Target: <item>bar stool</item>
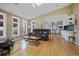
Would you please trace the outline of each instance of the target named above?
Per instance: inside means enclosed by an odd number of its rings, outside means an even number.
[[[75,36],[69,36],[69,40],[70,42],[72,38],[72,41],[75,41]]]
[[[8,50],[4,50],[2,53],[2,56],[4,56],[8,55]]]
[[[3,49],[0,49],[0,56],[2,56],[2,55],[3,51],[2,53]]]

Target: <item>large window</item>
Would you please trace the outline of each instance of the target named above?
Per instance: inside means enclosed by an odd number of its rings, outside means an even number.
[[[6,37],[6,14],[1,12],[0,13],[0,38],[2,38]]]
[[[24,20],[23,18],[23,35],[27,34],[27,20]]]
[[[13,37],[18,36],[19,36],[19,29],[20,31],[19,26],[19,21],[20,19],[16,17],[13,16],[12,19],[12,35]]]
[[[31,23],[31,31],[32,33],[33,29],[36,29],[36,20],[32,20]]]

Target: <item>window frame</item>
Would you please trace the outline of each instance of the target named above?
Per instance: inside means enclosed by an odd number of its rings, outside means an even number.
[[[6,26],[7,24],[6,18],[7,19],[6,15],[7,17],[6,13],[2,12],[0,12],[0,15],[3,15],[3,20],[0,20],[2,23],[3,21],[3,27],[0,27],[0,30],[3,31],[3,36],[0,36],[0,38],[4,38],[7,37],[7,32],[6,34],[7,30]]]
[[[16,37],[20,35],[20,18],[13,16],[12,17],[12,37]],[[16,35],[14,34],[14,30],[17,28],[18,30],[18,34]],[[19,25],[17,26],[19,27],[13,27],[13,25],[14,23]],[[14,22],[13,19],[14,18],[15,18],[19,21],[18,22]]]
[[[27,25],[28,23],[26,19],[23,19],[22,28],[23,26],[23,35],[26,35],[28,31],[27,30]],[[25,30],[25,31],[24,32],[24,30]]]

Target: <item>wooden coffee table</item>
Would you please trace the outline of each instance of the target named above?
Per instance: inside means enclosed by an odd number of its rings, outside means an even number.
[[[32,44],[37,46],[41,43],[39,41],[40,37],[32,36],[30,36],[29,39],[29,43],[30,43]]]

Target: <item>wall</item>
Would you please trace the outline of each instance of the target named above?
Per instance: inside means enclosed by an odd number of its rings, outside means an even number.
[[[74,35],[76,35],[76,41],[75,42],[78,46],[79,44],[79,4],[77,3],[73,5],[73,14],[75,15],[75,19],[77,20],[76,30],[78,32]]]
[[[3,10],[0,10],[0,12],[2,12],[6,14],[7,16],[6,15],[7,19],[6,20],[7,22],[6,27],[7,25],[6,30],[7,34],[7,38],[12,38],[12,16],[14,16],[20,18],[20,35],[17,37],[15,38],[21,38],[22,34],[23,34],[22,29],[22,19],[24,19],[20,17],[11,13],[7,12]]]

